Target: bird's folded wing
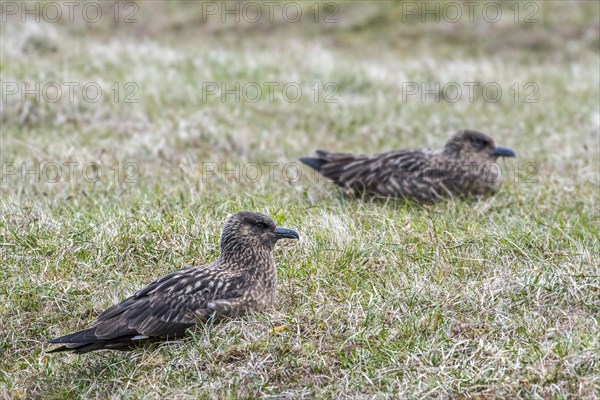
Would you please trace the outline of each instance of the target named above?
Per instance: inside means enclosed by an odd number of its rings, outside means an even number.
[[[204,319],[209,318],[214,311],[208,305],[215,292],[227,290],[223,281],[209,276],[210,269],[193,267],[172,273],[152,283],[124,301],[108,309],[97,318],[95,334],[98,339],[108,340],[119,337],[133,335],[141,335],[160,338],[182,336],[187,328]]]
[[[404,150],[369,156],[355,156],[344,154],[327,153],[327,157],[328,163],[323,166],[322,173],[337,183],[347,187],[351,187],[363,189],[375,188],[378,186],[388,184],[390,180],[400,181],[413,174],[415,174],[427,167],[429,157],[421,150]]]

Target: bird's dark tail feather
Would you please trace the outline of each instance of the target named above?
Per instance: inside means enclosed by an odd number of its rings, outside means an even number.
[[[100,340],[95,336],[96,327],[93,327],[86,329],[54,339],[48,341],[48,343],[59,344],[70,344],[85,343],[94,342]]]
[[[47,351],[47,353],[53,353],[71,351],[77,354],[87,353],[89,352],[106,349],[111,350],[129,351],[145,343],[142,341],[139,343],[135,341],[131,341],[130,339],[124,339],[124,341],[113,341],[99,340],[93,343],[83,343],[66,345]]]
[[[320,158],[304,157],[298,159],[303,163],[317,171],[321,171],[323,165],[327,163],[329,161]]]
[[[66,344],[47,352],[51,353],[67,351],[73,351],[78,353],[83,352],[91,351],[98,348],[98,346],[102,347],[102,340],[99,340],[95,335],[96,327],[93,327],[47,341],[48,343],[55,344]]]
[[[76,353],[86,353],[92,351],[105,349],[124,350],[128,350],[131,345],[131,336],[129,335],[108,340],[99,339],[95,334],[96,327],[92,327],[74,333],[50,340],[47,342],[53,344],[64,344],[64,345],[48,351],[48,353],[62,352],[67,351],[72,351]]]
[[[89,346],[85,344],[81,344],[81,346],[76,347],[72,347],[62,346],[48,351],[45,353],[71,352],[70,351],[77,353],[81,353],[86,352],[84,349]],[[92,350],[87,350],[90,351]]]

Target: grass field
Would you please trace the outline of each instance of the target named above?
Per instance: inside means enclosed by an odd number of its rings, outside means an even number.
[[[303,3],[303,20],[292,24],[275,8],[273,21],[221,20],[223,3],[158,2],[120,3],[118,19],[105,3],[101,20],[93,24],[75,13],[74,21],[40,22],[3,8],[0,69],[2,84],[0,248],[0,397],[21,399],[108,398],[384,398],[596,398],[600,396],[600,212],[598,208],[600,177],[600,4],[591,1],[518,2],[518,21],[506,2],[500,22],[487,24],[479,11],[471,23],[465,14],[457,22],[422,20],[421,2],[367,2],[320,4],[316,15],[313,3]],[[150,281],[189,263],[211,262],[219,254],[218,237],[225,218],[238,210],[259,211],[300,232],[301,242],[280,243],[276,249],[279,283],[277,306],[270,312],[199,327],[185,341],[128,352],[103,352],[84,355],[48,354],[46,340],[88,326],[101,311]],[[339,190],[296,163],[315,148],[370,153],[406,147],[441,147],[451,133],[464,128],[479,129],[517,152],[518,159],[501,161],[505,181],[498,195],[478,202],[457,200],[423,208],[399,201],[358,201],[345,198]],[[211,92],[215,85],[233,89],[240,82],[240,98]],[[421,83],[429,90],[440,84],[440,101],[432,93],[422,98]],[[22,84],[34,89],[38,81],[40,98],[30,93],[21,99]],[[70,100],[65,82],[79,83]],[[417,83],[420,93],[407,95],[409,83]],[[466,90],[473,81],[479,84],[470,100]],[[501,88],[501,98],[480,88]],[[457,102],[450,86],[464,90]],[[291,83],[287,101],[280,89]],[[272,102],[267,95],[269,85],[275,88]],[[132,11],[137,22],[123,21]],[[303,95],[292,103],[296,87]],[[338,22],[323,21],[330,12]],[[263,96],[254,102],[256,86]]]

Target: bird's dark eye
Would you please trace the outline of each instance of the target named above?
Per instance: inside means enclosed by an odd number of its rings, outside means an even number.
[[[471,137],[471,142],[476,148],[480,149],[484,147],[485,147],[486,143],[483,139],[477,137],[473,137],[472,139]]]
[[[267,223],[259,220],[260,221],[255,221],[255,225],[260,228],[263,229],[267,229],[268,227]]]

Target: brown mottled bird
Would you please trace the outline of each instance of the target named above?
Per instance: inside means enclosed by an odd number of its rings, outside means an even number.
[[[277,241],[284,238],[299,239],[297,231],[279,227],[268,217],[262,214],[250,212],[239,212],[228,218],[221,235],[221,253],[215,262],[201,267],[191,266],[169,274],[153,282],[122,302],[109,308],[100,315],[91,327],[48,342],[64,345],[49,352],[68,351],[83,353],[102,349],[129,350],[143,342],[176,338],[184,335],[186,329],[212,316],[230,317],[265,309],[272,305],[275,299],[277,282],[275,262],[272,252]]]
[[[485,134],[471,130],[461,130],[449,139],[444,148],[439,150],[425,149],[404,149],[370,156],[341,153],[333,153],[321,150],[316,150],[317,158],[306,157],[299,160],[354,194],[366,194],[387,197],[401,197],[420,203],[431,203],[445,197],[478,196],[496,192],[500,186],[501,176],[499,166],[495,163],[498,157],[516,157],[512,149],[496,146],[494,140]]]

